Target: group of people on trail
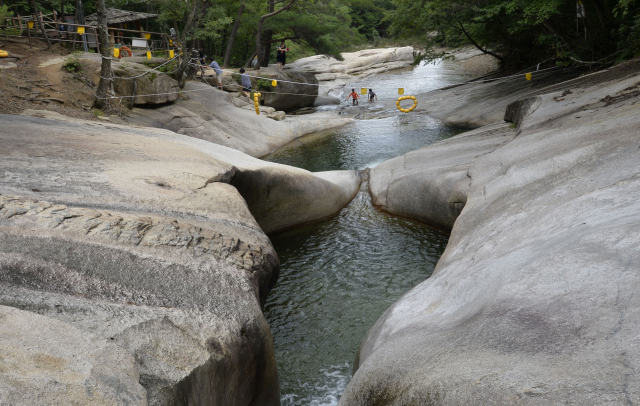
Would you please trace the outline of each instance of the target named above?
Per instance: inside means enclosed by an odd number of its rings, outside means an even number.
[[[360,97],[352,87],[352,91],[349,95],[346,100],[347,100],[352,97],[353,105],[356,106],[354,105],[359,105],[359,101]],[[371,103],[375,101],[377,101],[377,96],[373,90],[374,89],[369,89],[368,93],[367,93],[369,101],[369,103]]]
[[[204,49],[202,46],[198,52],[199,56],[198,57],[200,64],[203,67],[207,65],[213,69],[215,73],[214,79],[215,79],[220,90],[223,90],[221,76],[223,75],[223,71],[217,61],[204,55]],[[281,71],[285,68],[286,62],[286,53],[290,51],[283,40],[277,50],[277,58],[278,70]],[[251,81],[249,76],[246,72],[244,68],[240,68],[242,90],[249,98],[251,90]],[[202,74],[204,78],[204,70]]]

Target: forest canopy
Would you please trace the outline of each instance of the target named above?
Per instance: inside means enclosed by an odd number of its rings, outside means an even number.
[[[107,7],[160,14],[158,19],[149,20],[147,30],[167,32],[171,27],[181,32],[185,28],[191,10],[198,7],[196,22],[187,28],[186,37],[190,47],[205,47],[205,53],[231,66],[243,66],[257,56],[257,38],[263,64],[274,61],[276,45],[284,38],[291,49],[290,60],[319,53],[340,58],[340,53],[362,46],[413,44],[427,48],[422,58],[443,57],[442,49],[471,45],[500,59],[504,67],[520,67],[553,58],[552,63],[592,63],[606,57],[619,60],[640,55],[640,0],[467,0],[128,0],[106,0]],[[37,6],[45,13],[55,10],[72,16],[81,0],[37,0]],[[26,15],[32,12],[32,0],[0,0],[6,6],[16,14]],[[83,0],[85,16],[95,12],[95,0]]]

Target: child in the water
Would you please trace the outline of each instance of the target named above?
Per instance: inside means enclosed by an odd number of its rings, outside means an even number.
[[[352,89],[352,94],[351,92],[347,98],[347,100],[352,97],[353,99],[353,106],[358,105],[358,99],[360,98],[358,94],[355,91],[355,89]]]
[[[370,103],[374,102],[374,97],[376,102],[377,100],[377,96],[373,91],[372,89],[369,89],[369,95],[368,93]]]

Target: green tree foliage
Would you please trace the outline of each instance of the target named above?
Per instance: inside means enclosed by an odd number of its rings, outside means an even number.
[[[380,0],[376,1],[366,0],[352,0],[346,4],[350,9],[350,14],[352,21],[352,27],[356,28],[360,34],[364,35],[369,40],[374,40],[382,37],[386,37],[391,21],[387,18],[396,7],[391,0]]]
[[[522,66],[535,63],[553,56],[567,57],[574,61],[593,61],[607,56],[618,50],[630,47],[630,54],[638,54],[638,10],[634,0],[582,0],[585,10],[585,18],[577,18],[576,1],[570,0],[393,0],[397,8],[389,19],[393,22],[390,29],[393,36],[421,36],[431,49],[434,45],[447,46],[456,46],[464,44],[472,44],[499,57],[505,66]]]

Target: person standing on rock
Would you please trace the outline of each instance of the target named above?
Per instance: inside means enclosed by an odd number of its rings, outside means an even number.
[[[347,98],[347,101],[349,98],[353,98],[353,104],[354,106],[359,104],[358,100],[360,97],[355,91],[355,89],[352,89],[352,94],[351,92]]]
[[[248,74],[245,73],[245,69],[240,67],[241,79],[242,90],[247,97],[250,98],[251,88],[252,87],[251,80]]]
[[[277,56],[278,70],[281,71],[283,70],[286,64],[286,54],[289,50],[290,49],[286,46],[284,41],[282,41],[280,45],[277,49]]]
[[[220,90],[223,90],[221,78],[223,74],[223,72],[221,68],[217,62],[213,59],[211,59],[211,63],[208,65],[215,71],[216,75],[215,77],[217,83]]]
[[[368,93],[369,99],[369,103],[375,102],[374,101],[374,97],[376,102],[377,100],[377,96],[373,91],[372,89],[369,89],[369,95]]]

